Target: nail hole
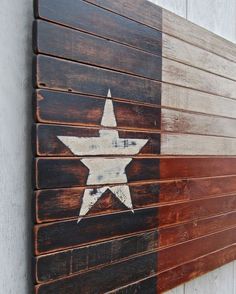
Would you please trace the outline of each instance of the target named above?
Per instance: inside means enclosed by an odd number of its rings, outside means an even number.
[[[67,90],[70,92],[72,92],[72,89],[70,88]]]

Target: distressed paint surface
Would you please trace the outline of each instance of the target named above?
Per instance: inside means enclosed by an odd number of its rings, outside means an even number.
[[[136,155],[147,142],[149,140],[133,139],[120,139],[119,136],[118,131],[114,130],[105,129],[99,131],[100,137],[98,138],[58,137],[74,154],[79,156],[104,155]],[[97,158],[84,158],[80,161],[89,169],[89,173],[86,185],[99,185],[106,184],[127,183],[127,178],[125,169],[132,160],[132,158],[121,158],[113,159],[99,157]],[[78,223],[81,219],[80,216],[85,215],[102,196],[109,189],[124,205],[133,210],[132,200],[129,188],[127,185],[113,187],[105,186],[97,189],[85,189],[81,208],[79,213],[79,218]],[[114,127],[117,125],[113,106],[112,99],[106,99],[101,125],[107,127]],[[107,97],[111,98],[111,92],[109,88]]]
[[[236,2],[229,0],[226,6],[220,1],[195,1],[187,0],[184,9],[186,12],[186,18],[195,23],[214,32],[219,33],[223,37],[229,39],[235,43],[236,39],[235,26],[235,18],[236,10],[232,9]],[[228,117],[235,117],[236,110],[234,101],[230,99],[226,99],[222,97],[209,95],[209,94],[196,91],[190,89],[175,87],[171,85],[162,85],[170,88],[170,90],[163,90],[162,101],[163,105],[171,106],[182,109]],[[166,293],[171,294],[176,293],[180,294],[205,293],[212,293],[212,286],[218,285],[213,291],[226,294],[236,294],[236,289],[235,276],[236,270],[233,271],[231,266],[226,265],[219,270],[216,269],[217,275],[213,272],[206,274],[201,277],[187,283]],[[175,7],[176,3],[172,4],[172,0],[168,0],[164,3],[160,3],[160,5],[182,16]],[[206,9],[202,7],[202,2],[205,7],[209,7],[212,9]],[[233,292],[231,286],[233,284],[235,289]],[[228,14],[228,7],[232,8]],[[225,52],[224,48],[218,52]],[[216,13],[212,14],[213,9]],[[222,29],[227,26],[226,30]],[[162,5],[170,5],[167,7]],[[152,0],[153,3],[156,0]]]
[[[36,95],[36,119],[38,124],[35,129],[37,158],[35,163],[36,179],[35,207],[36,211],[35,241],[36,271],[41,273],[35,290],[37,294],[59,291],[63,294],[79,292],[124,293],[144,292],[159,293],[174,287],[235,259],[235,229],[236,225],[234,177],[236,173],[234,144],[235,138],[234,123],[235,86],[233,61],[235,46],[204,30],[144,0],[113,0],[58,1],[56,11],[54,3],[40,0],[36,14],[34,49],[37,54],[35,62],[36,77],[34,85],[39,88]]]
[[[210,155],[217,156],[215,155],[223,156],[235,156],[236,154],[235,145],[236,147],[236,140],[233,138],[228,138],[216,137],[212,136],[208,137],[199,135],[183,134],[177,134],[179,135],[171,134],[163,134],[162,136],[161,153],[167,155]]]

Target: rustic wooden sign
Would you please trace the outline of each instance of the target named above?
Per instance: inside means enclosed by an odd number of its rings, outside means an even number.
[[[34,244],[35,294],[135,293],[148,294],[160,293],[236,259],[236,46],[221,38],[147,1],[141,0],[39,0],[35,2],[34,43],[35,58],[34,63],[34,108],[35,120],[33,145],[35,154],[34,171],[34,204],[35,211]]]

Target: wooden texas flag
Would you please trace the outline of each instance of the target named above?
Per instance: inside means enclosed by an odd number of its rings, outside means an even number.
[[[34,98],[35,130],[33,145],[35,152],[35,165],[34,169],[35,189],[34,265],[35,293],[40,294],[134,293],[149,294],[160,293],[236,259],[236,67],[236,46],[225,40],[147,1],[141,0],[39,0],[35,2],[34,43],[34,78],[35,94]]]

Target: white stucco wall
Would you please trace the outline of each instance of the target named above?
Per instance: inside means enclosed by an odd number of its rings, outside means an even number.
[[[31,242],[30,238],[31,226],[31,147],[30,140],[31,118],[31,62],[32,58],[31,43],[31,31],[33,15],[33,0],[0,0],[0,7],[0,127],[0,294],[24,294],[31,293],[30,286]],[[236,42],[236,0],[153,0],[151,1],[173,11],[231,40]],[[169,293],[176,294],[236,294],[236,262],[227,265],[217,270],[173,290]]]
[[[30,171],[31,161],[30,140],[31,118],[31,68],[32,52],[31,48],[32,8],[32,0],[1,0],[0,3],[0,294],[23,294],[30,293],[28,286],[29,284],[29,270],[31,247],[29,233],[31,231],[30,224],[31,173]]]

